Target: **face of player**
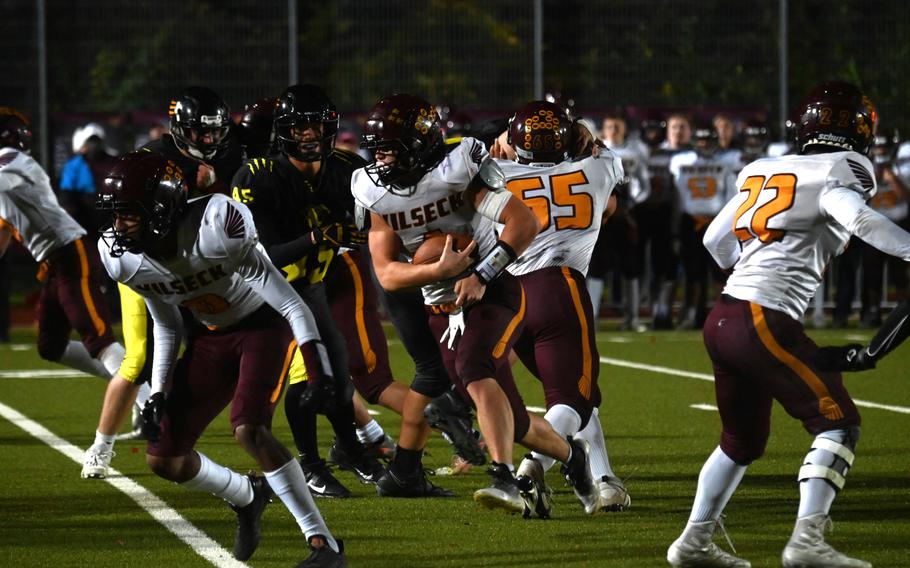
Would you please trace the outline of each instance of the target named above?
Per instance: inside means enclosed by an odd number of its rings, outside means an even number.
[[[321,150],[321,143],[323,136],[323,131],[324,125],[320,122],[313,122],[309,123],[303,122],[299,122],[291,128],[291,134],[294,139],[300,143],[301,150],[308,152],[319,153]]]
[[[602,130],[602,134],[605,140],[614,145],[619,145],[624,142],[626,135],[626,125],[624,121],[612,118],[604,119]]]
[[[389,165],[395,163],[396,159],[396,152],[393,150],[387,150],[377,149],[374,153],[376,164]]]
[[[667,126],[667,140],[671,149],[675,149],[690,144],[692,132],[688,121],[679,117],[674,117],[669,119]]]
[[[724,118],[720,118],[714,121],[714,126],[718,136],[718,145],[722,148],[727,148],[730,146],[735,135],[735,125],[731,120]]]

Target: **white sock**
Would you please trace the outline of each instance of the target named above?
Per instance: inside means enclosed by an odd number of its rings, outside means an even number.
[[[593,314],[593,319],[596,323],[598,319],[600,308],[605,287],[605,280],[598,278],[588,277],[586,280],[586,286],[591,300],[594,313]]]
[[[112,375],[100,361],[92,357],[81,342],[70,340],[58,362],[61,364],[92,375],[109,380]]]
[[[139,387],[136,398],[135,403],[141,411],[144,406],[150,395],[151,388],[149,382],[143,382]]]
[[[599,418],[599,409],[595,408],[585,428],[575,434],[574,438],[587,441],[589,446],[589,455],[592,477],[596,480],[600,480],[603,476],[616,477],[611,467],[609,460],[604,436]]]
[[[339,546],[329,531],[309,491],[304,474],[297,460],[291,459],[288,463],[271,472],[264,472],[266,479],[274,492],[282,501],[294,518],[308,540],[315,535],[319,535],[325,538],[328,544],[334,551],[339,552]]]
[[[697,490],[689,521],[695,523],[699,522],[714,521],[720,516],[730,498],[740,482],[747,468],[734,462],[718,446],[704,464],[699,476]]]
[[[115,441],[115,435],[106,435],[96,430],[95,438],[92,447],[98,450],[106,452],[112,452]]]
[[[817,478],[811,478],[803,481],[799,483],[800,495],[798,514],[798,518],[821,514],[827,515],[837,494],[835,488],[829,483],[823,479]]]
[[[361,428],[357,428],[356,431],[358,439],[362,444],[367,445],[378,442],[385,437],[385,433],[381,425],[374,419],[373,419]]]
[[[195,477],[181,484],[188,489],[207,492],[211,493],[238,507],[243,507],[251,503],[253,499],[253,489],[248,478],[214,462],[201,453],[197,452],[201,462],[200,469]]]
[[[544,417],[551,425],[555,431],[563,437],[572,436],[578,432],[581,422],[581,418],[575,410],[567,405],[557,404],[550,408],[546,413]],[[549,470],[555,463],[555,459],[533,451],[532,456],[539,461],[545,471]]]
[[[105,348],[99,353],[97,358],[108,372],[111,377],[119,370],[125,355],[125,349],[122,344],[115,342]]]

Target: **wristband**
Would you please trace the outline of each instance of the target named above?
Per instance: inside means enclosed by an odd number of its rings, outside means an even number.
[[[477,264],[472,271],[484,285],[486,285],[501,274],[506,267],[517,258],[517,256],[511,246],[502,240],[498,240],[490,252],[482,259]]]

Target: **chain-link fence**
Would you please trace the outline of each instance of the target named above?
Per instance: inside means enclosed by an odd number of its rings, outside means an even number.
[[[689,106],[765,108],[770,118],[779,115],[779,9],[788,5],[789,106],[820,79],[845,78],[860,83],[872,96],[889,122],[903,124],[904,66],[910,55],[910,22],[904,4],[895,0],[789,1],[781,0],[547,0],[542,2],[544,88],[573,97],[581,109],[604,109],[616,106],[674,107]],[[169,99],[188,84],[204,84],[221,93],[233,108],[278,92],[289,82],[289,4],[287,0],[78,0],[42,0],[45,6],[48,113],[163,112]],[[413,91],[437,102],[449,102],[463,108],[505,111],[534,96],[534,3],[528,0],[403,0],[382,2],[341,1],[296,3],[298,79],[323,85],[343,111],[362,111],[390,91]],[[0,102],[39,115],[37,0],[0,0],[0,74],[5,80]]]

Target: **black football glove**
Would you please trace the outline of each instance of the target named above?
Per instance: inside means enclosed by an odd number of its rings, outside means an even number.
[[[317,231],[321,236],[321,240],[329,243],[336,247],[349,247],[353,248],[367,243],[367,233],[358,230],[353,224],[341,223],[334,223],[321,227]]]
[[[334,382],[330,376],[317,381],[311,380],[307,381],[307,387],[300,396],[298,404],[301,409],[307,409],[313,407],[324,413],[331,410],[335,396]]]
[[[165,394],[162,392],[155,392],[148,398],[142,411],[142,432],[146,439],[153,443],[157,443],[160,439],[160,425],[165,413]]]
[[[854,372],[867,370],[875,368],[876,361],[868,355],[868,350],[861,344],[849,344],[844,346],[829,346],[819,348],[816,354],[815,363],[818,369],[823,371],[844,372]]]

